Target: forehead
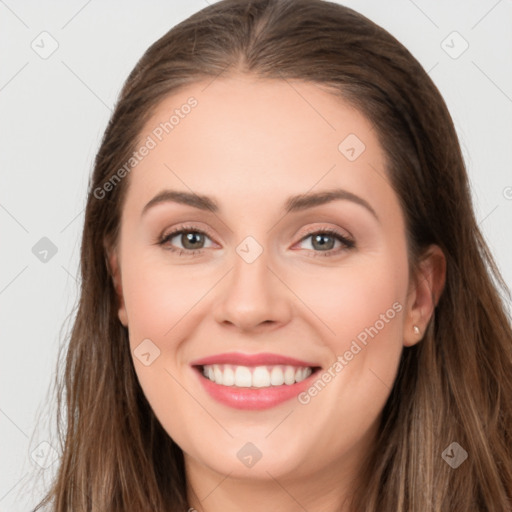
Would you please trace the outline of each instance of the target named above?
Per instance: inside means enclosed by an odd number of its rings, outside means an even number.
[[[372,196],[384,192],[391,195],[385,172],[385,156],[370,121],[343,100],[314,83],[288,80],[265,80],[245,75],[235,75],[192,84],[165,98],[158,106],[140,134],[137,149],[145,145],[151,147],[130,174],[130,188],[137,191],[135,199],[145,200],[164,186],[199,193],[241,195],[247,200],[261,201],[286,190],[286,195],[305,193],[310,190],[343,185],[355,192]]]

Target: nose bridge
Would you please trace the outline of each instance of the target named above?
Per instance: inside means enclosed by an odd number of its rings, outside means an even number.
[[[248,236],[235,249],[236,253],[233,258],[233,266],[227,281],[224,285],[216,307],[215,314],[216,320],[220,323],[229,323],[235,325],[244,330],[250,329],[264,323],[286,323],[291,312],[289,302],[290,298],[286,293],[286,288],[274,274],[271,261],[271,254],[255,238]]]

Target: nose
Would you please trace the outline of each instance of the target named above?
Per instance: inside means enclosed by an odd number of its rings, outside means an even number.
[[[234,258],[234,265],[232,269],[220,285],[218,299],[214,305],[214,318],[219,324],[242,331],[267,331],[281,327],[290,321],[293,305],[291,301],[293,295],[287,287],[282,276],[279,276],[279,272],[269,267],[265,250],[256,260],[249,263],[237,254]]]

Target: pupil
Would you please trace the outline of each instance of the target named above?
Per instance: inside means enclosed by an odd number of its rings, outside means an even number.
[[[332,245],[332,238],[330,235],[326,235],[321,234],[314,236],[314,242],[319,242],[320,246],[320,248],[327,250],[331,249],[333,247],[325,247],[326,244],[325,239],[331,239],[331,244],[326,243],[328,244],[326,245]]]
[[[183,243],[184,247],[193,249],[197,247],[191,246],[193,247],[187,247],[187,244],[194,244],[194,242],[201,242],[201,239],[202,235],[198,233],[190,233],[185,236],[186,242],[187,243]]]

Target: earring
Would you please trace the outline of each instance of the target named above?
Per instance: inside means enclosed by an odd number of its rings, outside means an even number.
[[[416,325],[414,325],[413,328],[413,330],[416,335],[420,334],[420,328]]]

